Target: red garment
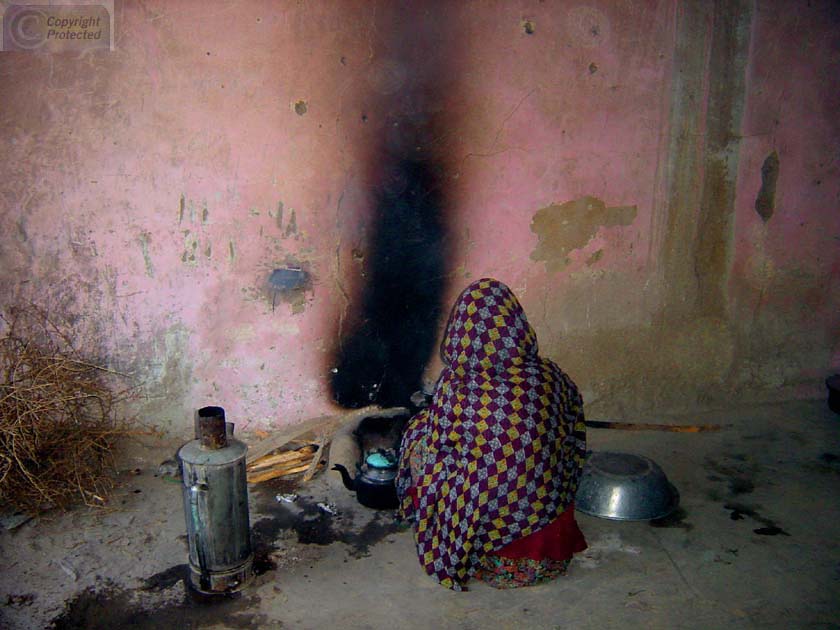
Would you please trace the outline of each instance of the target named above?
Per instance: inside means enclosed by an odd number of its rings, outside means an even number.
[[[514,559],[526,558],[539,561],[546,559],[561,561],[572,559],[574,553],[582,552],[588,548],[585,538],[574,517],[574,503],[571,503],[561,515],[544,528],[523,538],[515,540],[491,555],[503,558]],[[412,487],[408,492],[416,506],[418,502],[416,494],[416,489]]]
[[[574,505],[572,502],[561,515],[545,527],[523,538],[515,540],[491,555],[512,559],[528,558],[534,560],[541,560],[548,559],[557,561],[570,560],[574,554],[585,550],[587,546],[585,539],[574,518]]]

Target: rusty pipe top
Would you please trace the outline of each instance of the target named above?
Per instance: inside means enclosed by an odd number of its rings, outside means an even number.
[[[225,416],[225,412],[222,407],[214,406],[209,406],[198,409],[197,416],[197,432],[196,436],[201,442],[201,447],[212,450],[217,450],[227,446],[227,440]]]

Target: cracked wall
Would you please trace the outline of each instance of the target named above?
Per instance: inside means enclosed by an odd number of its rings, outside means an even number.
[[[430,2],[408,8],[386,2],[284,3],[275,7],[244,0],[217,12],[193,0],[120,4],[116,18],[117,50],[74,54],[1,53],[0,144],[2,151],[0,282],[4,303],[30,299],[51,305],[92,333],[97,352],[140,385],[137,414],[169,431],[187,433],[196,406],[221,403],[240,426],[278,426],[334,410],[329,384],[335,341],[355,325],[372,265],[377,194],[401,185],[379,167],[383,149],[434,159],[436,183],[445,194],[447,258],[444,304],[476,277],[494,274],[516,290],[539,334],[541,347],[582,385],[592,416],[648,414],[721,403],[736,395],[751,400],[820,395],[824,376],[840,367],[840,305],[830,289],[840,279],[837,91],[830,89],[840,67],[837,11],[829,0],[811,2],[793,15],[779,2],[589,2],[570,6],[539,2]],[[428,59],[426,74],[413,78],[395,49],[395,20],[425,25],[425,39],[442,43],[413,51]],[[273,270],[304,268],[309,284],[280,300],[267,282]],[[438,366],[434,355],[425,373],[432,379]],[[408,88],[434,82],[433,92]]]

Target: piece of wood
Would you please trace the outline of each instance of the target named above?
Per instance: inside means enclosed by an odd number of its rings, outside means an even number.
[[[308,460],[315,449],[303,451],[282,451],[278,453],[274,453],[266,456],[247,465],[248,470],[255,470],[263,468],[271,467],[284,462],[288,462],[305,459]]]
[[[278,466],[274,468],[248,474],[247,479],[248,483],[257,483],[286,475],[304,471],[308,468],[309,462],[298,462],[287,466]]]
[[[249,447],[246,457],[246,465],[264,456],[311,431],[318,431],[326,434],[330,434],[343,425],[353,422],[358,422],[367,417],[391,417],[409,412],[405,407],[382,408],[376,405],[372,405],[362,408],[353,410],[342,414],[323,416],[307,420],[285,429]]]
[[[328,442],[327,436],[323,434],[319,440],[317,449],[310,464],[303,477],[304,482],[310,481],[317,471],[324,451],[325,446]]]
[[[307,439],[300,438],[298,439],[293,439],[288,442],[284,446],[298,445],[297,449],[303,446],[307,446],[312,445],[315,438]],[[311,433],[313,432],[308,432]]]
[[[309,463],[304,464],[287,468],[277,468],[268,470],[258,473],[248,475],[247,479],[248,483],[257,483],[306,471],[309,467]]]
[[[304,461],[308,461],[312,455],[316,451],[316,447],[305,447],[299,450],[285,451],[265,456],[247,465],[248,472],[255,471],[267,468],[273,467],[278,464]]]
[[[607,421],[600,421],[586,420],[585,425],[590,428],[607,429],[638,431],[659,431],[668,432],[691,433],[711,432],[718,431],[727,427],[724,425],[678,425],[647,423],[631,423]]]

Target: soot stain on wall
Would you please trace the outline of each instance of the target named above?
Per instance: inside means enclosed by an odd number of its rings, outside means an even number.
[[[376,39],[371,43],[373,57],[367,74],[370,99],[353,117],[355,125],[361,116],[372,133],[366,171],[373,190],[364,252],[352,252],[355,272],[361,274],[349,301],[347,332],[337,341],[330,365],[333,398],[342,406],[358,407],[376,402],[382,405],[408,405],[411,394],[421,388],[423,372],[435,346],[442,316],[442,300],[450,265],[447,233],[448,189],[444,184],[449,155],[447,140],[457,122],[449,115],[446,106],[458,89],[457,77],[451,74],[458,53],[457,20],[442,19],[443,12],[430,10],[426,3],[397,3],[376,14]]]
[[[420,389],[423,371],[436,339],[447,269],[445,227],[442,215],[443,201],[434,162],[401,159],[384,177],[375,205],[375,230],[367,258],[367,282],[361,298],[362,314],[359,325],[340,346],[332,380],[334,398],[340,405],[357,408],[375,401],[384,405],[405,405],[413,391]]]

